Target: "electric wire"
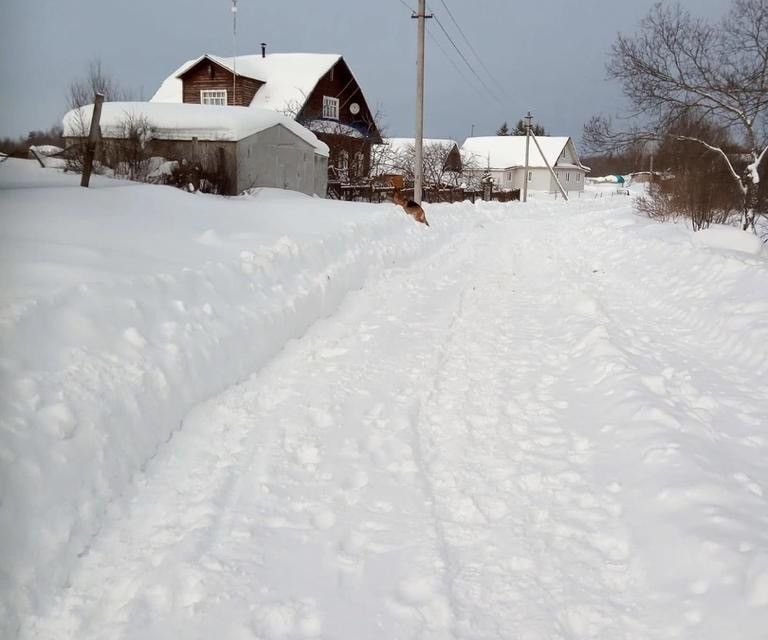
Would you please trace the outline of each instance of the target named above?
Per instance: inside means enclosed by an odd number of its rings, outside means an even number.
[[[491,80],[505,95],[507,94],[506,90],[502,84],[496,80],[495,76],[490,71],[468,38],[446,3],[445,0],[440,0],[441,3],[451,20],[470,49]]]

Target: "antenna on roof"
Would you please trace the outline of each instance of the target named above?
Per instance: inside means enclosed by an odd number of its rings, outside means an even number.
[[[236,106],[236,65],[237,49],[236,45],[237,41],[236,39],[237,33],[236,26],[237,28],[237,4],[238,0],[232,0],[232,5],[231,10],[233,18],[233,66],[232,64],[233,72],[233,94],[231,104]]]

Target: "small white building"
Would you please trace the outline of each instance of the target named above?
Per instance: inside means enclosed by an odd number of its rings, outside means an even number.
[[[525,181],[525,156],[526,136],[486,136],[467,138],[461,149],[465,164],[465,173],[480,175],[489,172],[494,181],[495,188],[503,190],[522,189]],[[574,144],[570,137],[539,136],[537,139],[547,160],[565,191],[580,191],[584,190],[585,176],[589,168],[581,164]],[[557,192],[557,186],[534,142],[531,137],[529,150],[528,191]],[[467,166],[479,167],[475,169],[468,169]]]

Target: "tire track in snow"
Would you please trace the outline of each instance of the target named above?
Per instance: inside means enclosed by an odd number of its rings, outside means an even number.
[[[290,343],[270,365],[255,377],[194,409],[170,446],[163,449],[138,480],[124,503],[114,506],[109,525],[99,535],[48,618],[29,621],[24,637],[96,637],[106,632],[117,637],[155,633],[169,624],[183,625],[184,613],[216,610],[229,625],[222,633],[235,635],[254,632],[270,639],[291,628],[312,638],[322,626],[318,599],[299,596],[299,584],[266,574],[271,569],[265,549],[276,549],[278,565],[288,568],[294,560],[275,541],[275,534],[294,537],[294,547],[310,546],[323,557],[330,554],[325,540],[340,528],[337,504],[325,506],[327,496],[341,495],[354,511],[355,493],[365,493],[368,482],[356,467],[361,455],[379,456],[373,433],[371,444],[354,445],[361,450],[346,464],[348,438],[339,441],[335,466],[347,475],[340,487],[322,461],[330,448],[316,445],[320,429],[333,441],[332,426],[350,418],[338,413],[338,402],[349,402],[360,362],[351,361],[344,372],[329,366],[328,397],[315,397],[309,406],[299,390],[314,376],[304,366],[316,350],[318,368],[364,346],[363,338],[378,339],[376,326],[363,333],[354,321],[337,331],[321,321],[300,340]],[[442,638],[449,616],[425,576],[439,569],[409,577],[407,561],[403,573],[392,576],[384,629],[422,628],[420,633]],[[418,545],[389,543],[391,525],[383,525],[395,503],[376,498],[369,511],[378,517],[358,521],[340,543],[349,588],[355,588],[355,556],[372,555],[371,566],[400,547],[404,557],[427,558],[430,542],[417,554]],[[402,284],[430,272],[452,272],[464,255],[450,244],[415,267],[395,270],[378,284],[351,295],[341,308],[354,307],[356,298],[420,297],[433,286],[423,280],[403,292]],[[410,496],[397,486],[410,477],[407,446],[395,472],[386,472],[385,483],[401,493],[411,512],[419,513],[419,495]],[[385,306],[372,319],[395,336],[409,336],[404,323],[390,320]],[[415,355],[387,360],[390,367],[429,357],[431,345],[421,342]],[[363,421],[407,421],[363,404]],[[300,488],[318,473],[323,496],[300,498]],[[365,366],[376,371],[384,343]],[[329,332],[337,344],[353,343],[347,348],[327,347]],[[412,406],[414,392],[409,392],[398,405]],[[245,619],[230,612],[237,607],[251,612]],[[392,393],[404,391],[398,380],[392,381]],[[211,596],[216,593],[228,594],[225,603]],[[418,540],[424,531],[412,530],[409,535]],[[411,572],[423,562],[412,562]],[[392,447],[402,447],[394,437]],[[243,602],[244,593],[253,601]]]

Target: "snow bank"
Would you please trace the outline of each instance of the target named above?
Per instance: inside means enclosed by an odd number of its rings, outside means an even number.
[[[494,203],[476,208],[468,204],[437,206],[427,230],[394,206],[334,202],[263,188],[255,197],[227,198],[188,194],[171,188],[141,185],[94,177],[92,190],[78,188],[79,177],[37,168],[35,162],[8,160],[0,169],[0,341],[3,356],[0,362],[0,435],[0,636],[5,636],[25,613],[41,607],[54,589],[66,583],[71,566],[87,549],[111,504],[179,426],[184,415],[193,406],[258,369],[318,319],[332,313],[348,292],[360,288],[374,274],[409,262],[447,244],[459,232],[491,219],[504,208]]]
[[[719,249],[724,249],[758,255],[763,251],[763,245],[759,238],[752,232],[742,231],[741,229],[729,226],[719,225],[714,225],[709,228],[702,230],[695,234],[694,239],[697,243],[701,245]]]
[[[151,459],[184,470],[189,410],[257,371],[319,319],[333,314],[348,293],[386,280],[380,276],[431,255],[436,296],[418,310],[441,316],[465,353],[435,363],[444,380],[430,397],[437,420],[421,425],[435,496],[418,501],[457,510],[454,530],[478,509],[487,514],[465,538],[480,545],[470,555],[449,536],[460,579],[473,576],[483,557],[499,577],[524,570],[547,597],[557,591],[572,637],[599,637],[599,610],[578,605],[576,574],[606,576],[606,586],[639,609],[671,610],[650,600],[631,599],[630,580],[609,582],[615,571],[647,572],[676,612],[681,601],[695,624],[706,605],[714,607],[726,597],[735,612],[752,606],[755,620],[768,601],[764,541],[758,533],[764,512],[763,404],[739,391],[760,384],[768,361],[768,270],[764,256],[715,248],[681,226],[656,224],[633,215],[629,198],[575,199],[566,204],[542,195],[529,205],[488,203],[427,206],[430,228],[419,225],[392,205],[341,203],[263,188],[241,198],[206,196],[94,177],[92,190],[81,190],[76,177],[41,169],[34,162],[10,160],[0,165],[0,556],[0,637],[12,636],[22,620],[45,614],[81,556],[100,558],[91,546],[107,515],[130,510]],[[532,546],[499,571],[487,535],[498,535],[501,550],[517,528],[534,538],[542,564],[526,568]],[[485,419],[482,407],[466,410],[499,382],[511,383],[505,416],[531,431],[500,431],[499,415]],[[397,432],[383,421],[387,436],[407,438],[390,452],[394,468],[413,466],[411,428],[403,428],[424,397],[417,388]],[[445,304],[446,275],[434,268],[449,255],[474,282],[456,293],[463,319]],[[252,610],[255,632],[281,638],[307,616],[297,610],[283,627],[271,627],[272,611],[264,604]],[[145,587],[141,573],[124,572],[109,598],[119,609]],[[431,585],[417,577],[400,585],[399,599],[409,607],[431,597]],[[488,502],[470,500],[455,489],[487,481],[476,470],[494,468],[501,473],[488,482]],[[608,518],[590,520],[602,504],[623,516],[631,535],[599,529]],[[301,465],[315,464],[320,446],[307,439],[295,456]],[[192,602],[215,607],[225,600],[210,582]],[[411,363],[424,368],[434,357],[428,331]],[[68,592],[74,617],[94,603],[75,587]],[[149,531],[153,544],[177,544],[170,528]],[[580,517],[549,523],[562,499]],[[316,511],[313,528],[333,530],[333,512]],[[170,485],[182,526],[189,501],[178,499],[183,483]],[[219,452],[201,465],[229,464],[230,449],[216,441]],[[409,291],[408,279],[423,276],[422,263],[389,287]],[[476,599],[496,608],[494,577]],[[385,372],[400,361],[395,351],[372,360]],[[391,519],[384,530],[408,539],[414,531]],[[296,488],[294,504],[306,500],[305,476],[297,475]],[[521,476],[510,463],[538,450]],[[297,527],[269,534],[270,541],[305,534]],[[565,576],[552,574],[553,550],[561,552]],[[171,576],[168,591],[150,594],[162,607],[176,587]],[[519,494],[495,501],[495,491],[519,484]],[[376,308],[381,324],[410,321]],[[494,237],[502,238],[503,260],[488,250]],[[330,539],[324,553],[350,553],[354,539],[339,552]],[[320,394],[329,411],[341,411],[330,394]],[[351,447],[358,448],[358,421],[348,433]],[[233,415],[253,434],[246,410]],[[514,520],[493,528],[512,506]],[[230,414],[223,413],[222,439],[228,434]],[[429,540],[435,530],[422,527],[418,540]],[[369,504],[362,500],[363,522],[372,517]],[[593,541],[596,548],[581,552],[580,540]],[[185,616],[190,609],[183,590],[179,599]],[[408,499],[419,498],[408,475]],[[299,394],[320,388],[297,383]],[[381,434],[369,431],[372,451]],[[659,550],[658,532],[670,545]],[[133,528],[125,536],[146,540]],[[158,608],[137,613],[151,619]],[[498,322],[491,331],[488,308]],[[641,551],[630,556],[629,540]],[[284,511],[294,506],[275,498]],[[604,487],[593,495],[588,483]]]

